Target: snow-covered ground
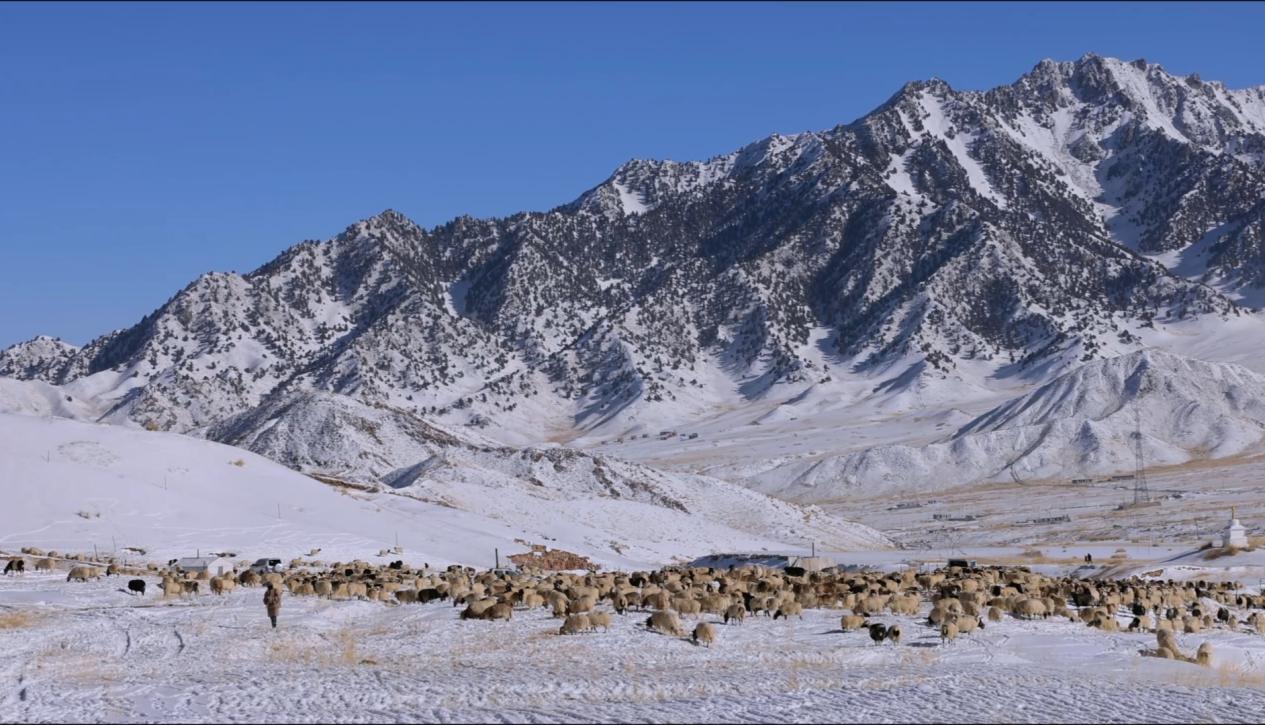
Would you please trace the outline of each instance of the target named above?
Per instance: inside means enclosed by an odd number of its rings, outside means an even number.
[[[643,629],[644,613],[617,616],[610,631],[561,637],[545,610],[516,611],[511,622],[461,621],[451,604],[406,605],[285,597],[277,631],[269,628],[258,588],[172,601],[127,595],[120,579],[67,585],[62,574],[0,579],[0,721],[210,721],[707,722],[728,721],[832,722],[877,721],[1036,722],[1256,722],[1265,710],[1265,636],[1220,630],[1178,635],[1180,648],[1191,653],[1203,640],[1214,643],[1213,668],[1140,655],[1154,646],[1154,634],[1106,633],[1064,620],[1026,621],[1007,618],[945,646],[920,618],[886,615],[874,619],[903,625],[902,643],[874,645],[865,632],[841,633],[838,610],[808,610],[802,619],[749,618],[743,626],[718,626],[718,641],[709,649]]]

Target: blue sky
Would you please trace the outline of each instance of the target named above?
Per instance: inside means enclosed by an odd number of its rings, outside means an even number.
[[[356,220],[393,207],[428,227],[462,214],[485,216],[546,209],[573,199],[631,157],[694,159],[720,154],[767,135],[828,128],[866,113],[910,80],[939,76],[957,88],[986,88],[1012,81],[1045,57],[1071,60],[1087,52],[1158,62],[1175,73],[1196,72],[1236,87],[1265,83],[1265,5],[1215,4],[533,4],[1,4],[0,9],[0,347],[43,332],[78,343],[139,320],[203,271],[250,271],[298,240],[331,237]]]

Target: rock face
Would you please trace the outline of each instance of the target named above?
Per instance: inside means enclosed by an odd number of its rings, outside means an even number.
[[[1261,238],[1265,215],[1265,93],[1170,75],[1156,65],[1089,56],[1071,63],[1042,62],[1012,85],[985,92],[957,91],[940,81],[911,83],[863,119],[825,131],[767,138],[707,162],[631,161],[573,202],[547,212],[484,220],[464,217],[424,230],[392,210],[355,224],[332,240],[302,242],[250,274],[205,274],[136,325],[75,348],[43,337],[0,352],[0,375],[61,385],[86,378],[102,418],[268,444],[267,432],[242,433],[247,421],[309,393],[331,394],[452,425],[479,428],[503,441],[535,444],[618,421],[632,409],[668,410],[687,418],[694,404],[742,405],[778,383],[809,384],[846,370],[865,372],[898,360],[915,360],[928,375],[944,375],[970,360],[1009,375],[1048,360],[1089,361],[1137,348],[1138,330],[1161,320],[1242,314],[1233,299],[1265,279]]]

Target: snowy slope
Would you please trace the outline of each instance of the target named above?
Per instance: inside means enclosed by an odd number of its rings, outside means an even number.
[[[582,554],[608,566],[642,566],[719,550],[799,550],[801,531],[813,531],[840,548],[884,546],[887,540],[872,530],[734,488],[735,503],[727,509],[722,495],[704,507],[685,497],[689,511],[577,490],[533,495],[506,477],[481,479],[473,469],[443,477],[443,491],[422,493],[405,489],[398,493],[335,488],[241,449],[180,435],[30,416],[0,415],[0,480],[5,482],[5,506],[0,509],[0,548],[13,549],[28,545],[74,551],[132,546],[146,549],[148,558],[162,560],[194,551],[231,550],[246,558],[269,555],[298,556],[317,546],[327,559],[369,558],[398,539],[409,560],[491,565],[493,547],[505,554],[527,549],[514,543],[518,538]]]
[[[1150,349],[1085,365],[972,420],[941,441],[923,446],[881,445],[848,455],[774,465],[747,477],[756,489],[793,500],[823,502],[862,488],[868,493],[884,490],[927,490],[988,481],[1063,479],[1131,471],[1134,463],[1134,428],[1141,426],[1143,451],[1148,466],[1174,464],[1205,458],[1222,458],[1258,449],[1265,434],[1265,377],[1235,364],[1212,363]],[[723,467],[710,472],[724,476]]]

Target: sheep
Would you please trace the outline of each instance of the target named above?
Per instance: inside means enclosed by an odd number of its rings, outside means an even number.
[[[711,623],[701,622],[695,626],[692,636],[692,641],[696,644],[702,644],[709,648],[711,644],[715,641],[715,628]]]
[[[42,559],[36,559],[34,565],[34,571],[52,571],[54,568],[54,563],[52,559],[44,558]]]
[[[676,613],[670,610],[655,611],[646,621],[645,625],[647,629],[676,636],[684,636],[682,626]]]
[[[199,593],[199,589],[200,583],[195,580],[185,580],[180,582],[182,589],[182,593],[197,594]]]
[[[865,616],[855,615],[843,615],[841,619],[841,629],[845,632],[851,631],[865,627],[869,628],[869,622]]]
[[[1014,614],[1027,619],[1031,619],[1039,616],[1043,618],[1048,617],[1048,612],[1045,603],[1038,599],[1030,598],[1019,601],[1014,608]]]
[[[182,585],[179,581],[171,579],[165,579],[162,583],[163,597],[176,596],[180,596],[184,590]]]
[[[998,607],[994,606],[988,609],[987,616],[990,621],[996,622],[1000,622],[1003,617],[1002,611]]]
[[[1181,660],[1185,658],[1181,654],[1178,648],[1174,632],[1170,629],[1157,629],[1156,633],[1157,639],[1157,655],[1164,658]]]
[[[594,629],[600,626],[604,631],[608,631],[612,621],[612,615],[608,612],[593,612],[588,615],[590,627]]]
[[[957,618],[954,623],[956,625],[959,634],[967,634],[982,626],[982,622],[976,617],[966,615],[962,615]]]
[[[1207,667],[1211,666],[1211,657],[1213,652],[1211,642],[1205,640],[1198,648],[1196,653],[1195,662],[1200,665]]]
[[[701,613],[702,606],[700,602],[692,598],[686,597],[678,597],[672,601],[672,607],[682,615],[690,614],[697,615]]]
[[[460,619],[481,619],[488,610],[498,603],[496,599],[492,598],[484,598],[470,602],[467,606],[465,610],[461,612]]]
[[[944,622],[940,628],[940,632],[942,644],[945,643],[950,642],[956,638],[958,634],[958,628],[954,622]]]
[[[101,575],[99,570],[95,568],[86,566],[76,566],[71,569],[67,578],[67,582],[74,581],[86,582],[89,579],[98,579]]]
[[[787,618],[791,615],[797,615],[801,620],[803,617],[802,612],[803,608],[801,604],[797,602],[788,602],[776,611],[773,617],[775,621],[778,617]]]
[[[19,558],[10,559],[7,563],[4,570],[4,574],[8,575],[11,573],[15,575],[25,573],[25,560],[19,557]]]
[[[581,614],[575,615],[568,615],[565,620],[559,631],[560,635],[574,634],[589,631],[592,629],[589,616]]]
[[[724,615],[724,620],[725,624],[735,623],[739,625],[743,624],[747,610],[741,604],[733,604],[726,609]]]
[[[880,623],[877,623],[869,625],[869,633],[870,637],[876,645],[881,643],[888,635],[888,629],[886,625]]]
[[[215,577],[210,580],[210,588],[212,592],[218,595],[222,595],[233,591],[236,587],[236,581],[231,577],[225,576],[223,577]]]
[[[1114,616],[1100,611],[1088,624],[1089,627],[1111,632],[1118,631],[1118,623]]]
[[[503,619],[507,621],[512,619],[513,606],[509,603],[497,603],[488,608],[481,618],[491,620],[498,620]]]
[[[1258,634],[1265,634],[1265,613],[1255,612],[1248,617],[1248,622]]]
[[[134,592],[142,596],[145,596],[146,582],[142,579],[133,579],[129,581],[127,586],[129,593]]]

